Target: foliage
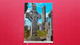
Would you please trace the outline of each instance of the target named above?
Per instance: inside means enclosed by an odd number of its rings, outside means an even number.
[[[37,30],[38,36],[45,37],[46,37],[46,36],[48,32],[49,31],[45,31]],[[32,32],[28,29],[25,31],[24,29],[24,38],[26,38],[26,39],[30,36],[30,32]]]
[[[46,37],[46,36],[48,32],[46,31],[37,30],[38,34],[38,36]]]
[[[27,39],[30,35],[30,30],[28,29],[25,31],[24,29],[24,38],[26,38]]]

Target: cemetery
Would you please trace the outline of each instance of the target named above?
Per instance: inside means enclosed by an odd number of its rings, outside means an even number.
[[[31,10],[29,12],[25,12],[26,16],[27,19],[28,17],[29,21],[30,19],[31,25],[29,30],[27,25],[25,26],[24,27],[24,40],[27,41],[53,41],[53,30],[52,26],[53,28],[52,19],[52,11],[51,9],[48,15],[50,17],[46,18],[46,8],[45,4],[42,8],[42,14],[39,14],[37,11],[36,4],[32,3],[31,6]],[[42,23],[40,23],[42,24],[38,23],[39,18],[40,20],[42,17]],[[50,18],[50,22],[46,21],[49,19],[47,18]],[[27,11],[27,10],[26,9],[26,11]]]

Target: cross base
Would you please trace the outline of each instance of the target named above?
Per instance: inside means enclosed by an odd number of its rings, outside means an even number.
[[[28,41],[41,41],[40,37],[38,36],[30,36],[28,39]]]

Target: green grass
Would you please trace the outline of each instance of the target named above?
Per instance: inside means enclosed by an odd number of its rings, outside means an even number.
[[[37,30],[38,36],[45,37],[46,37],[46,36],[48,32],[49,31],[45,31]],[[27,38],[30,36],[30,30],[28,29],[25,31],[24,29],[24,38],[28,39]]]
[[[30,35],[30,30],[28,29],[25,31],[24,29],[24,38],[26,38],[27,39]]]
[[[48,32],[46,31],[42,31],[38,30],[37,33],[38,31],[38,36],[46,37],[46,36]]]

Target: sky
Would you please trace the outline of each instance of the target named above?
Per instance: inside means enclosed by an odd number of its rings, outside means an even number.
[[[38,23],[42,23],[42,8],[45,4],[46,8],[46,17],[48,17],[48,15],[50,12],[51,9],[52,11],[52,3],[33,3],[36,4],[37,11],[40,15],[41,13],[41,19],[38,20]],[[25,13],[24,15],[25,25],[28,25],[30,28],[31,24],[31,21],[27,18],[26,17]],[[31,9],[31,3],[28,3],[27,7],[28,5],[28,8],[26,12],[29,12]]]

